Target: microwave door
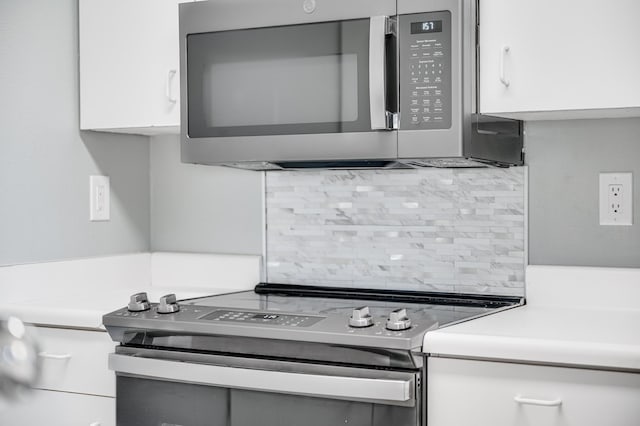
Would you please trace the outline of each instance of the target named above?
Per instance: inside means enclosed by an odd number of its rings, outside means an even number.
[[[182,148],[183,161],[207,164],[225,164],[241,162],[273,162],[339,160],[395,160],[397,156],[397,134],[392,131],[397,93],[395,78],[395,41],[389,31],[388,18],[382,16],[347,20],[187,34],[183,56],[186,98],[183,105]]]
[[[219,136],[247,136],[275,134],[336,133],[389,129],[385,118],[389,116],[386,79],[390,73],[385,72],[387,40],[386,30],[389,20],[382,16],[365,19],[195,34],[187,37],[188,59],[189,134],[196,137]]]

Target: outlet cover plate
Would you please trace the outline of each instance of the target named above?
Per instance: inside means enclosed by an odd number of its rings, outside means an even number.
[[[627,226],[632,225],[633,211],[633,201],[632,172],[626,172],[624,173],[600,173],[599,178],[599,209],[600,225],[623,225]],[[613,196],[611,191],[614,191],[617,195]]]
[[[90,178],[90,221],[110,221],[110,181],[108,176],[91,175]]]

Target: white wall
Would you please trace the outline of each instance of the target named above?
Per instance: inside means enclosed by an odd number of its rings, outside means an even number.
[[[228,168],[186,164],[180,163],[180,145],[178,136],[160,136],[151,138],[151,250],[156,251],[173,251],[262,255],[264,229],[263,220],[264,213],[262,173]]]
[[[77,0],[1,0],[0,8],[0,265],[15,264],[149,250],[149,147],[147,137],[112,135],[79,131],[78,78]],[[88,218],[89,192],[89,174],[105,174],[110,176],[112,189],[111,222],[90,222]]]
[[[529,166],[529,252],[530,264],[621,267],[640,267],[640,118],[580,120],[533,122],[526,123],[526,136],[527,162]],[[599,226],[599,172],[633,172],[634,217],[632,226]]]

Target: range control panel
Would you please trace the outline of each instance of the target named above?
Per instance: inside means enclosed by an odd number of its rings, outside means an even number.
[[[322,320],[322,317],[298,315],[279,314],[269,313],[261,313],[241,311],[222,310],[218,310],[199,318],[202,320],[229,322],[251,324],[253,325],[258,324],[273,325],[295,327],[308,327]]]
[[[452,83],[451,56],[452,52],[451,39],[451,12],[447,11],[401,15],[398,21],[400,65],[400,129],[407,130],[438,129],[447,129],[451,127],[452,104],[451,87]]]

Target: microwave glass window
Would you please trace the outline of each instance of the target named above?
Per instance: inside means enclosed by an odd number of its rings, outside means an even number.
[[[205,108],[205,127],[214,127],[295,124],[332,122],[355,122],[358,118],[358,71],[356,54],[296,57],[239,62],[211,63],[203,76],[204,80]]]
[[[188,75],[187,98],[189,112],[188,132],[191,137],[243,136],[359,132],[370,131],[369,96],[369,19],[353,20],[192,34],[187,37],[187,71]]]

